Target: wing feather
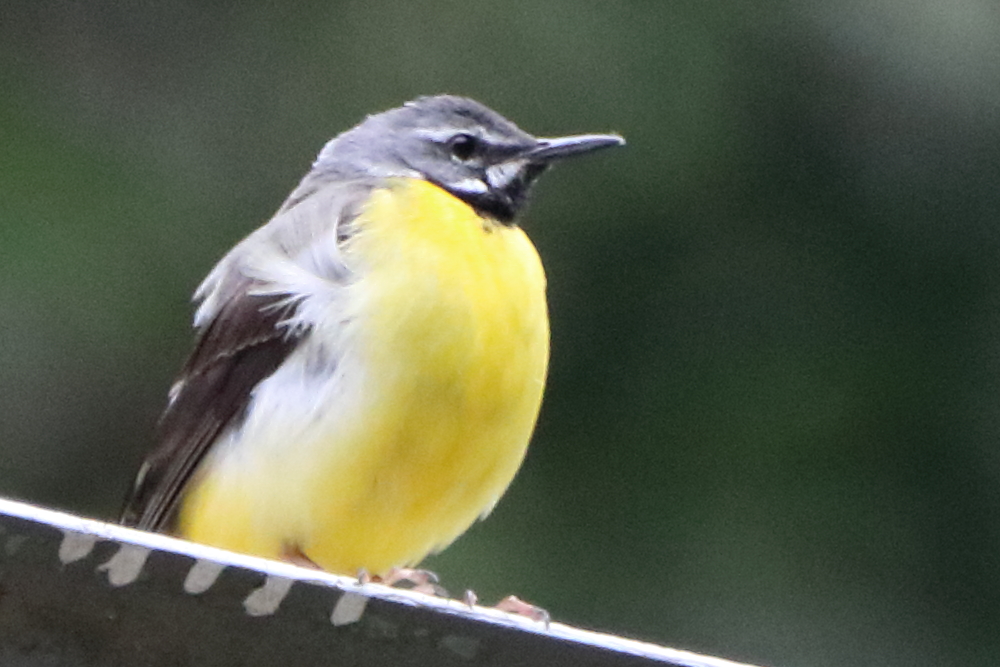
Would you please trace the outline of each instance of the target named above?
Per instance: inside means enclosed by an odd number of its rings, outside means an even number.
[[[194,320],[199,333],[192,352],[170,392],[168,405],[158,424],[156,445],[144,460],[122,510],[120,522],[145,530],[167,530],[172,527],[183,492],[203,459],[222,434],[242,421],[257,384],[268,378],[311,332],[311,319],[322,309],[336,308],[344,285],[352,278],[340,254],[340,247],[372,185],[358,182],[318,184],[312,182],[309,175],[269,223],[246,238],[219,262],[195,294],[201,303]]]

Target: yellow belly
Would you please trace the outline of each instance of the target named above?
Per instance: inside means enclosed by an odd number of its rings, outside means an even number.
[[[467,205],[424,181],[400,180],[376,192],[355,223],[357,231],[345,248],[345,260],[362,278],[349,288],[343,311],[330,316],[341,328],[337,383],[344,391],[329,391],[330,401],[292,424],[248,429],[207,460],[182,507],[181,530],[191,539],[271,558],[293,545],[325,569],[353,575],[360,567],[379,574],[392,567],[415,564],[429,553],[446,546],[494,505],[511,481],[522,460],[538,414],[547,366],[549,341],[544,274],[536,252],[522,230],[483,220]],[[287,433],[286,442],[277,443],[275,433]]]

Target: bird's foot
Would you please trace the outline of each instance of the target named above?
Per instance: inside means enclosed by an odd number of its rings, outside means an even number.
[[[513,595],[509,595],[500,601],[494,608],[505,612],[522,616],[534,621],[543,623],[547,629],[551,621],[551,616],[547,610],[524,601]]]
[[[494,608],[501,611],[522,616],[537,622],[543,622],[547,630],[551,621],[551,617],[548,611],[542,608],[526,602],[513,595],[509,595],[498,603]],[[478,597],[474,591],[470,590],[466,590],[463,596],[463,602],[471,609],[477,605],[478,601]]]
[[[371,575],[364,571],[359,572],[359,581],[365,583],[369,581],[400,589],[409,590],[439,597],[449,598],[448,592],[439,584],[439,578],[435,573],[428,570],[409,568],[393,568],[384,576]]]

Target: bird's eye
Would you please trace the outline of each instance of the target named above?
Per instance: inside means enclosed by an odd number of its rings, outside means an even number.
[[[454,135],[449,141],[449,148],[453,156],[459,160],[465,161],[471,158],[478,146],[478,142],[476,138],[468,134],[463,134]]]

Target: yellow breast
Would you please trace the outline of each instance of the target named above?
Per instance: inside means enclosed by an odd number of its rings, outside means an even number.
[[[546,373],[549,340],[544,274],[536,252],[522,230],[480,218],[470,207],[428,182],[401,179],[375,192],[355,223],[355,234],[344,248],[345,259],[362,277],[350,287],[344,311],[343,362],[334,381],[351,388],[349,396],[329,391],[337,405],[322,406],[308,428],[289,428],[295,439],[281,447],[281,458],[261,456],[258,463],[223,464],[225,475],[206,470],[183,509],[182,528],[191,538],[266,556],[276,556],[292,543],[325,569],[352,574],[363,567],[374,573],[415,562],[450,543],[478,517],[488,512],[509,484],[523,458],[538,413]],[[228,449],[255,448],[252,430]]]

